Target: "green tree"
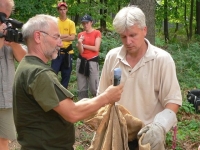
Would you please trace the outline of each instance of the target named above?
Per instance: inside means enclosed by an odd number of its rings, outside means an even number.
[[[28,19],[37,14],[47,14],[56,15],[57,9],[56,11],[57,0],[50,0],[46,1],[46,0],[15,0],[15,9],[13,14],[12,15],[13,18],[17,18],[19,20],[23,22],[26,22]]]
[[[189,40],[191,40],[193,33],[192,35],[193,31],[192,28],[193,30],[193,13],[194,15],[193,10],[194,4],[194,0],[191,0],[191,2],[190,9],[191,7],[190,12],[189,26]]]
[[[107,29],[112,30],[112,22],[115,15],[121,8],[130,4],[138,5],[144,12],[146,16],[147,20],[148,32],[147,37],[153,44],[155,40],[155,29],[158,34],[165,35],[165,39],[170,40],[177,40],[177,34],[184,36],[185,39],[190,40],[192,37],[192,33],[199,34],[200,30],[200,1],[198,0],[194,1],[194,0],[189,1],[187,0],[156,0],[157,2],[155,5],[155,0],[147,0],[143,1],[139,0],[47,0],[15,0],[16,7],[14,12],[11,17],[20,21],[25,22],[31,17],[37,14],[49,14],[57,17],[57,12],[56,8],[58,1],[66,1],[69,7],[68,17],[75,21],[76,25],[80,25],[80,17],[86,14],[90,14],[96,22],[95,27],[103,29],[101,30]],[[165,26],[165,30],[163,29]]]
[[[200,35],[200,0],[196,0],[196,32],[195,33],[199,35]]]

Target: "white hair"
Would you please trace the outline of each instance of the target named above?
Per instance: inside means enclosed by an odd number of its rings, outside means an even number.
[[[113,25],[116,32],[120,34],[124,32],[125,30],[130,28],[131,26],[136,25],[140,28],[142,28],[146,27],[146,23],[145,16],[142,10],[136,6],[132,5],[133,6],[128,6],[121,9],[116,15],[113,21]]]
[[[30,37],[32,36],[34,32],[38,30],[41,31],[48,31],[46,30],[50,28],[52,22],[55,22],[57,25],[57,18],[52,16],[43,14],[38,14],[40,15],[37,15],[31,18],[23,25],[22,30],[22,34],[25,41]]]

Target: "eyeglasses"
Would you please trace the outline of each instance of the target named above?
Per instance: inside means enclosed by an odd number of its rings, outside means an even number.
[[[56,40],[60,39],[60,34],[55,35],[51,35],[44,31],[38,31],[41,32],[51,37]]]

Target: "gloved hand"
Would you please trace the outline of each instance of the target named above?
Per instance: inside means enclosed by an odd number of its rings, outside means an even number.
[[[139,137],[141,137],[144,132],[145,134],[141,142],[142,145],[148,144],[149,143],[151,147],[151,150],[165,150],[164,146],[165,142],[165,134],[166,136],[164,128],[159,124],[155,123],[151,123],[153,124],[150,124],[144,127],[139,131],[138,136]]]
[[[177,122],[176,114],[171,110],[169,109],[164,109],[164,110],[156,115],[154,119],[153,123],[150,124],[144,127],[139,131],[138,136],[140,138],[144,132],[145,134],[141,142],[142,145],[148,144],[149,143],[151,147],[151,150],[165,150],[164,146],[165,142],[165,136],[166,134]]]

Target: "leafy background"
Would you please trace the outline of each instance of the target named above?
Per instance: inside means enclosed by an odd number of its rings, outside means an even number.
[[[195,89],[200,89],[200,36],[196,35],[189,41],[188,41],[185,30],[187,23],[183,17],[184,13],[183,8],[187,5],[187,12],[190,12],[190,1],[174,0],[168,1],[168,5],[170,9],[168,16],[169,16],[169,25],[170,41],[164,41],[163,30],[163,16],[164,18],[163,9],[163,1],[161,0],[159,4],[156,5],[156,41],[155,45],[164,49],[171,54],[176,64],[177,75],[180,85],[183,98],[183,105],[180,109],[177,115],[178,117],[178,126],[177,137],[176,150],[197,150],[198,145],[200,145],[200,115],[196,113],[193,106],[188,103],[186,97],[188,90]],[[120,3],[120,7],[125,6],[130,2],[127,0],[108,0],[108,6],[103,5],[97,0],[92,1],[86,0],[82,0],[80,4],[75,0],[68,0],[67,2],[70,8],[68,15],[70,18],[74,19],[75,14],[83,15],[86,13],[90,12],[96,22],[95,24],[95,28],[99,28],[99,20],[101,17],[97,11],[100,8],[108,8],[109,12],[106,22],[109,30],[103,33],[100,55],[100,68],[102,68],[103,62],[108,51],[113,48],[121,45],[119,37],[113,30],[112,25],[112,20],[114,15],[117,11]],[[26,22],[31,17],[37,14],[43,13],[57,16],[57,12],[56,8],[57,0],[19,0],[15,0],[16,7],[14,12],[11,17],[21,21]],[[75,150],[86,150],[90,143],[94,132],[82,123],[84,122],[80,121],[75,123],[76,131],[76,139]],[[73,45],[75,51],[72,74],[70,79],[69,90],[77,97],[77,87],[75,71],[75,65],[78,52],[75,46],[77,40],[74,40]],[[172,149],[172,142],[173,132],[168,132],[166,141],[167,149]],[[16,141],[10,143],[10,149],[15,150],[19,150],[19,146]],[[178,32],[175,32],[175,23],[179,23],[179,28]],[[77,23],[77,32],[80,32],[82,29],[79,23]],[[193,26],[195,29],[195,24],[193,21]],[[178,11],[175,11],[177,7],[178,5]],[[189,16],[188,14],[187,19],[188,21]]]

